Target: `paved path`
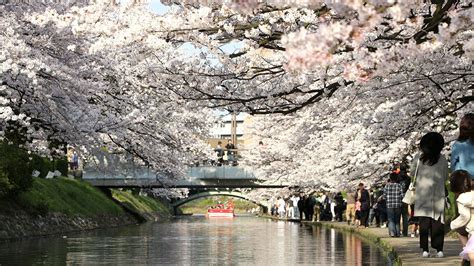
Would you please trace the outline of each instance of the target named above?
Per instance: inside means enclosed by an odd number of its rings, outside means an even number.
[[[401,261],[402,265],[415,265],[419,266],[424,265],[461,265],[461,259],[458,255],[462,249],[462,247],[458,239],[447,236],[445,237],[444,248],[445,258],[439,258],[434,257],[426,258],[421,258],[421,250],[419,247],[419,238],[404,237],[396,238],[388,237],[388,228],[370,228],[358,229],[345,223],[337,222],[321,222],[314,224],[319,224],[326,226],[361,235],[362,237],[370,240],[387,249],[391,249],[398,257]],[[435,250],[431,250],[431,256],[435,255]],[[292,221],[298,222],[298,220],[289,220]],[[305,222],[303,223],[313,224],[309,222]]]
[[[381,245],[385,244],[386,247],[392,247],[394,252],[398,255],[403,265],[460,265],[461,260],[459,254],[462,249],[462,247],[459,240],[445,236],[444,250],[445,258],[421,258],[421,250],[419,247],[419,237],[414,238],[408,237],[393,238],[388,236],[388,229],[376,228],[370,228],[358,229],[352,226],[349,226],[345,223],[322,222],[323,225],[338,228],[356,233],[375,241]],[[435,256],[436,251],[432,249],[430,255]]]

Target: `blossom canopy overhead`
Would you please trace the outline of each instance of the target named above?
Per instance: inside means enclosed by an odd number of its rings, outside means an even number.
[[[223,109],[232,112],[246,112],[256,116],[248,130],[268,145],[265,154],[248,153],[247,160],[261,177],[271,180],[284,178],[299,186],[321,186],[327,189],[338,188],[360,178],[373,182],[385,173],[382,166],[412,153],[421,134],[431,130],[443,132],[449,141],[453,138],[459,117],[472,110],[474,83],[473,61],[474,57],[474,10],[472,1],[464,0],[401,1],[365,0],[336,1],[326,0],[306,1],[168,1],[169,10],[161,15],[151,12],[145,2],[82,1],[72,4],[0,4],[0,22],[5,30],[0,35],[2,50],[0,55],[1,75],[0,104],[1,127],[5,134],[11,125],[24,128],[31,149],[45,150],[52,138],[90,148],[107,145],[112,149],[125,150],[150,165],[173,172],[182,167],[183,156],[189,159],[205,148],[202,139],[212,121],[209,109]],[[237,48],[231,51],[225,47],[230,44]]]

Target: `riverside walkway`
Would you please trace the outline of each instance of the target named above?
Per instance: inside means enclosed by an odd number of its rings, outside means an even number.
[[[443,258],[438,258],[434,257],[426,258],[421,258],[421,250],[419,247],[419,238],[403,237],[395,238],[388,236],[388,228],[367,228],[359,229],[353,226],[346,225],[348,223],[332,222],[320,222],[321,225],[354,233],[361,235],[364,238],[366,238],[380,245],[385,249],[394,252],[401,262],[402,265],[460,265],[461,259],[459,256],[462,247],[458,239],[447,236],[445,237],[444,248],[443,253],[444,251],[445,257]],[[431,251],[430,255],[435,257],[435,251]]]
[[[431,251],[430,255],[434,257],[426,258],[421,258],[421,250],[419,247],[419,238],[403,237],[393,238],[388,235],[388,228],[357,228],[354,226],[350,226],[343,222],[308,222],[304,221],[303,223],[309,225],[313,224],[320,225],[359,235],[364,239],[366,239],[374,243],[395,256],[398,265],[408,266],[415,265],[419,266],[424,265],[461,265],[461,258],[459,257],[462,247],[458,239],[449,236],[445,236],[444,249],[445,258],[435,258],[435,251]],[[293,219],[282,219],[293,222],[299,222],[299,220]],[[270,218],[278,220],[278,218],[272,217]]]

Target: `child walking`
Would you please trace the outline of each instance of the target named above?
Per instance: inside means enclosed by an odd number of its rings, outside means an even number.
[[[463,244],[465,243],[461,231],[468,233],[468,239],[460,255],[464,260],[468,260],[474,262],[474,237],[472,237],[474,230],[474,193],[469,176],[464,170],[459,170],[452,173],[451,180],[451,185],[453,192],[458,195],[456,202],[459,215],[456,219],[451,222],[451,229],[460,232],[460,239]]]
[[[357,200],[355,204],[355,208],[356,212],[355,213],[355,226],[358,227],[361,225],[361,202]]]

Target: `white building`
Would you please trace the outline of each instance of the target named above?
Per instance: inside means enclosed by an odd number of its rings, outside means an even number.
[[[232,114],[226,114],[228,115],[223,115],[211,130],[211,138],[208,142],[214,147],[216,146],[218,141],[221,141],[223,145],[227,144],[227,140],[232,140],[233,123]],[[236,143],[238,148],[242,148],[246,137],[245,136],[244,123],[248,122],[249,115],[245,113],[241,113],[235,116],[235,135],[236,139],[234,140]]]
[[[217,122],[213,128],[211,130],[211,135],[213,138],[222,139],[231,139],[232,131],[232,116],[233,115],[229,114],[222,117],[219,122]],[[236,135],[237,139],[241,139],[243,137],[244,133],[244,126],[243,128],[244,121],[248,116],[248,114],[240,114],[236,115]]]

